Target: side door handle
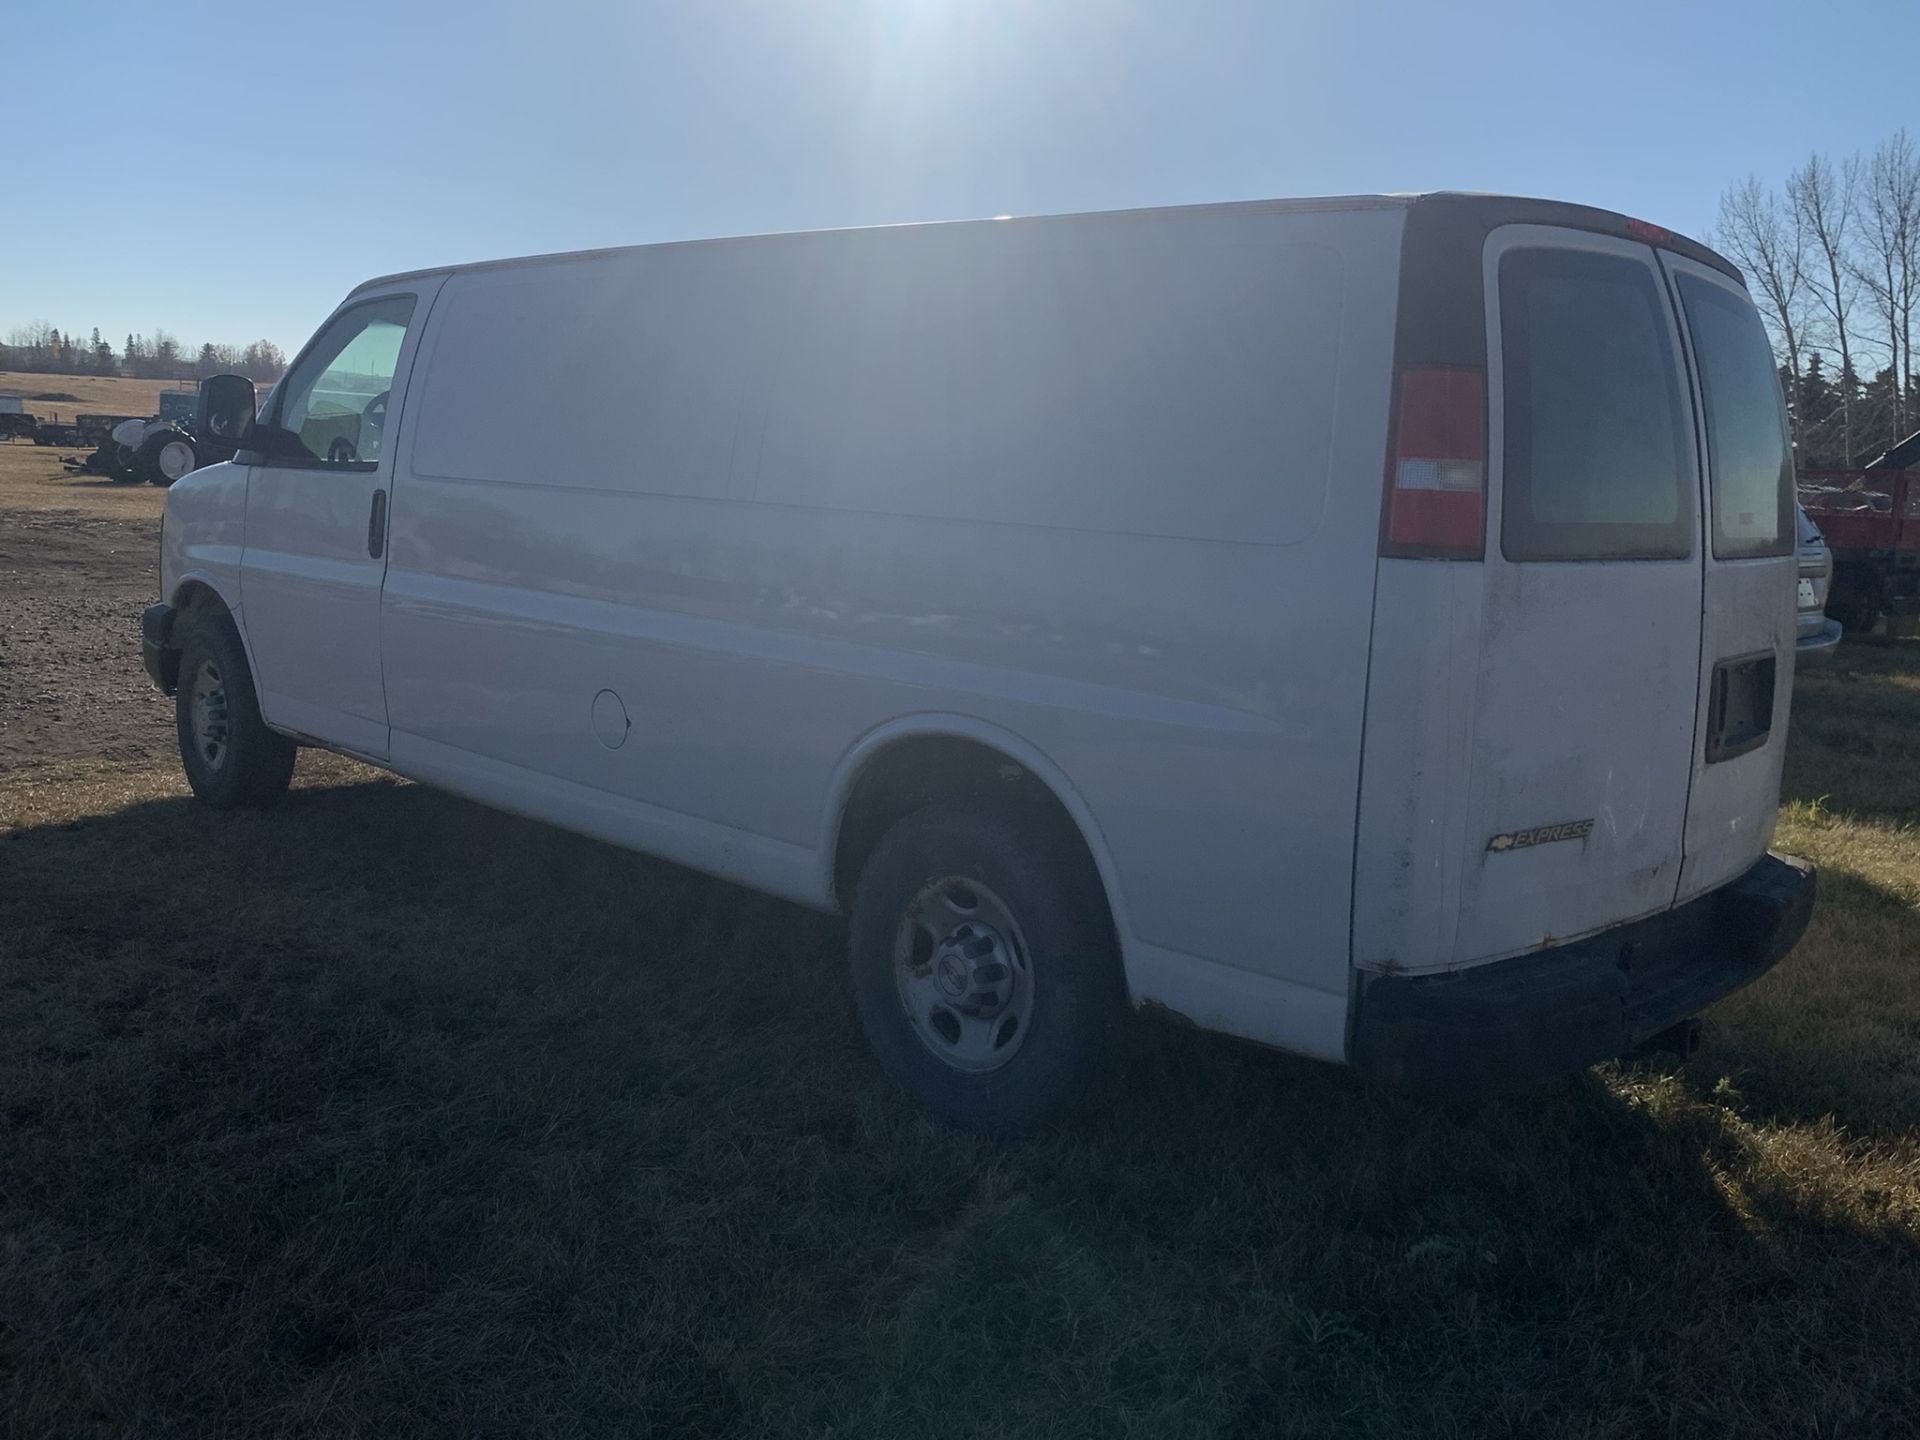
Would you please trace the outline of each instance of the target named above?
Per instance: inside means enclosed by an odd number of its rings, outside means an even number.
[[[383,555],[387,505],[387,497],[385,489],[377,489],[373,492],[367,537],[367,547],[370,558],[378,559]]]

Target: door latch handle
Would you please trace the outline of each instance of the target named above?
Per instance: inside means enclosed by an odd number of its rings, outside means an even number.
[[[367,538],[368,553],[371,558],[378,559],[383,555],[386,523],[387,497],[384,488],[373,491]]]

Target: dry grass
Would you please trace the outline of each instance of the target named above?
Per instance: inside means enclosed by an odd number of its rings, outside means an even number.
[[[0,440],[0,526],[8,525],[13,515],[21,512],[74,511],[90,515],[157,523],[164,508],[165,490],[146,484],[116,484],[100,476],[65,473],[61,465],[62,457],[79,457],[89,453],[87,447],[42,447],[23,440]]]
[[[161,390],[193,389],[193,382],[91,376],[51,375],[0,370],[0,392],[22,395],[24,409],[42,419],[71,420],[77,412],[146,416],[156,414]],[[40,393],[68,394],[77,398],[70,401],[44,401],[31,398]]]
[[[1920,989],[1913,980],[1920,935],[1920,778],[1905,767],[1920,717],[1920,646],[1856,646],[1801,686],[1781,841],[1822,861],[1823,902],[1809,939],[1774,975],[1714,1011],[1706,1049],[1682,1070],[1608,1068],[1470,1112],[1369,1092],[1344,1073],[1201,1037],[1145,1027],[1112,1114],[1084,1128],[1008,1143],[940,1129],[884,1084],[864,1051],[844,994],[837,922],[311,754],[286,805],[268,813],[215,817],[191,805],[171,765],[68,761],[0,779],[0,1409],[17,1435],[1085,1435],[1911,1435],[1920,1406]]]

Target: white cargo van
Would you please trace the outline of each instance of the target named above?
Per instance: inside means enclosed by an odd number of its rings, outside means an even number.
[[[216,379],[209,408],[253,429],[239,456],[184,477],[167,496],[160,603],[143,617],[146,666],[177,702],[179,744],[194,793],[217,807],[270,800],[286,786],[297,744],[322,745],[464,795],[851,917],[852,988],[880,1061],[935,1111],[967,1123],[1019,1124],[1097,1092],[1125,1004],[1407,1082],[1520,1082],[1631,1050],[1767,969],[1799,938],[1812,907],[1812,870],[1769,854],[1795,655],[1795,533],[1784,417],[1768,343],[1735,269],[1696,243],[1605,211],[1535,200],[1439,194],[1258,203],[672,244],[426,270],[361,285],[304,349],[257,420],[245,381]]]

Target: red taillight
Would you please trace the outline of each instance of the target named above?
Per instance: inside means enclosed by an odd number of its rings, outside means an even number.
[[[1405,369],[1398,373],[1381,551],[1384,556],[1478,559],[1484,554],[1485,426],[1485,381],[1481,371],[1456,369]]]
[[[1673,234],[1670,230],[1642,220],[1630,218],[1626,222],[1629,233],[1642,241],[1656,245],[1669,245],[1673,238]]]

